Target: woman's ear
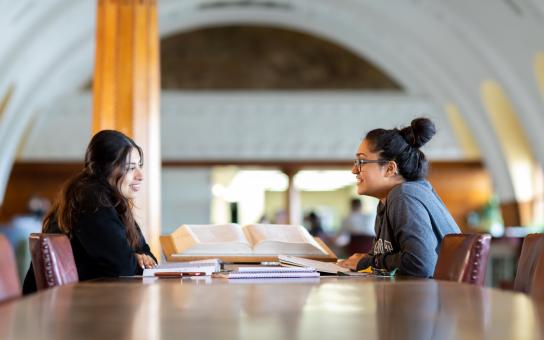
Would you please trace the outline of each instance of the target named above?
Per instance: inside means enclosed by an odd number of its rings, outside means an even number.
[[[387,164],[386,172],[386,176],[388,177],[392,177],[398,175],[398,167],[396,162],[394,161],[389,161]]]

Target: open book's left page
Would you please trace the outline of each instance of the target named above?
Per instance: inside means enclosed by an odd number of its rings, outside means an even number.
[[[218,224],[216,225],[182,225],[176,232],[176,240],[178,252],[187,255],[207,255],[244,254],[248,254],[252,253],[251,247],[240,226],[236,224]]]

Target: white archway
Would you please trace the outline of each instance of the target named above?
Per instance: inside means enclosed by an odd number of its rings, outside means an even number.
[[[537,89],[530,80],[532,63],[524,63],[538,46],[538,37],[532,29],[543,27],[530,20],[526,26],[505,25],[503,20],[519,20],[500,3],[487,3],[485,8],[500,14],[498,18],[482,22],[478,12],[472,13],[472,2],[438,3],[430,1],[417,3],[400,1],[389,2],[353,1],[338,5],[326,0],[304,0],[278,1],[278,7],[262,6],[257,2],[225,2],[231,5],[220,8],[209,7],[209,2],[202,0],[182,1],[162,0],[159,7],[160,33],[162,37],[193,29],[228,24],[257,24],[279,26],[307,32],[327,38],[362,55],[386,71],[411,93],[426,94],[440,106],[452,101],[460,108],[480,147],[484,161],[493,176],[496,191],[502,200],[511,201],[515,199],[513,187],[504,156],[498,148],[499,143],[479,98],[479,86],[482,80],[491,77],[498,79],[512,95],[513,104],[518,108],[519,118],[528,134],[537,157],[544,164],[544,136],[539,130],[544,126]],[[78,89],[92,76],[94,40],[94,17],[90,14],[96,11],[94,2],[57,3],[39,4],[27,21],[23,21],[12,35],[17,38],[8,39],[6,34],[0,35],[0,41],[6,41],[6,49],[0,52],[0,97],[10,85],[14,85],[14,93],[0,124],[0,198],[4,192],[19,141],[36,110],[43,105],[55,100],[56,96]],[[500,41],[501,35],[514,26],[516,36],[530,36],[530,44],[520,46],[514,51]],[[538,10],[534,16],[541,16],[539,4],[531,3]]]

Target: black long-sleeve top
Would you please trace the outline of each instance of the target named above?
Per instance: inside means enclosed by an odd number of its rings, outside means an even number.
[[[125,226],[114,207],[102,207],[79,214],[72,228],[70,239],[79,278],[82,281],[103,277],[116,277],[142,274],[142,268],[138,266],[135,253],[146,254],[156,260],[138,227],[141,240],[139,246],[134,249],[130,247],[126,234]],[[34,272],[31,264],[24,281],[23,288],[23,294],[28,294],[37,291]],[[48,233],[62,233],[54,221],[48,228]]]

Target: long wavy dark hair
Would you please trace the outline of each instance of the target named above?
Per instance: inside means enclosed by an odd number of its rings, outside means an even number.
[[[120,190],[120,184],[127,171],[127,158],[135,147],[140,155],[140,162],[139,166],[143,166],[143,153],[140,147],[130,138],[119,131],[111,130],[102,130],[93,136],[86,150],[84,167],[81,171],[66,182],[52,207],[44,219],[43,228],[45,233],[55,221],[61,231],[70,236],[73,226],[77,219],[78,214],[85,212],[94,212],[103,207],[111,207],[115,208],[126,228],[126,235],[131,247],[136,248],[140,242],[140,234],[132,212],[133,202],[123,195]]]

